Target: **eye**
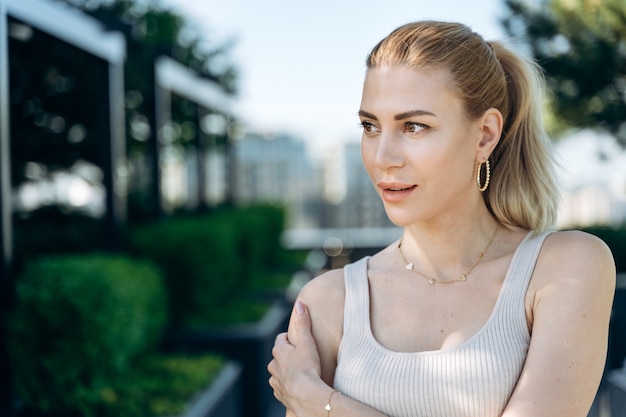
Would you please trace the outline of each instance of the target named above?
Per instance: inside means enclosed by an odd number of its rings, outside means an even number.
[[[379,129],[373,124],[369,122],[364,122],[366,121],[360,123],[360,125],[364,132],[364,133],[369,134],[371,134],[379,132]]]
[[[406,122],[403,128],[403,132],[410,133],[412,134],[419,133],[424,130],[428,128],[429,127],[425,125],[420,123],[412,122]]]

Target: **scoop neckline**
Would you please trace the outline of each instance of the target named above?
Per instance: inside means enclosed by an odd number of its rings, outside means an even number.
[[[373,333],[371,323],[371,306],[369,282],[368,269],[369,256],[364,259],[365,265],[365,271],[367,279],[366,293],[367,297],[367,317],[365,325],[366,336],[375,347],[388,355],[407,356],[424,356],[441,354],[464,349],[472,344],[490,327],[496,316],[501,306],[505,291],[510,285],[510,278],[520,255],[521,249],[530,238],[533,232],[530,230],[518,245],[509,264],[504,280],[502,284],[495,304],[489,316],[483,325],[470,337],[457,345],[439,349],[419,351],[397,351],[386,347],[380,343]]]

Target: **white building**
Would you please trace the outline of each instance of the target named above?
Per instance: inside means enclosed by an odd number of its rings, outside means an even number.
[[[245,204],[255,202],[283,205],[288,208],[288,227],[297,227],[311,222],[307,217],[305,210],[306,203],[316,192],[316,179],[312,177],[312,168],[303,142],[288,135],[265,136],[258,134],[249,134],[242,139],[235,141],[233,145],[234,170],[233,175],[233,195],[235,202]]]
[[[343,148],[343,170],[345,186],[342,200],[337,204],[335,222],[335,227],[348,228],[376,228],[393,226],[386,215],[382,202],[375,190],[363,165],[360,149],[360,144],[356,142],[346,142]]]

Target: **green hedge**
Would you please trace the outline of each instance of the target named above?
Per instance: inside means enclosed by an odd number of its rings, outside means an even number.
[[[153,264],[117,255],[90,254],[69,256],[52,256],[28,261],[23,272],[16,280],[18,300],[17,308],[9,317],[8,345],[19,406],[16,415],[83,417],[143,417],[181,414],[194,394],[207,387],[224,362],[221,357],[211,354],[194,357],[159,354],[156,349],[166,322],[166,294],[161,271]]]
[[[166,355],[151,355],[140,358],[132,369],[126,374],[116,380],[111,387],[103,391],[103,402],[97,406],[97,416],[102,417],[141,417],[181,415],[191,399],[202,389],[208,387],[225,362],[221,357],[210,354],[193,357]]]
[[[251,294],[252,283],[279,265],[284,251],[280,244],[280,237],[284,227],[284,213],[282,209],[269,206],[253,206],[242,208],[217,210],[202,216],[177,216],[131,228],[129,235],[130,251],[136,256],[148,259],[162,267],[168,292],[172,326],[191,328],[230,320],[227,312],[237,310],[238,321],[246,321],[248,317],[258,317],[264,310]]]
[[[94,254],[90,255],[45,257],[27,262],[23,272],[16,280],[18,303],[15,311],[10,315],[8,348],[15,377],[15,387],[26,408],[65,415],[95,416],[94,409],[105,400],[105,394],[116,379],[123,375],[136,357],[152,349],[161,335],[166,318],[165,292],[160,272],[150,263],[132,261],[121,256]]]
[[[149,259],[160,266],[164,273],[168,292],[172,324],[177,325],[195,323],[202,320],[208,309],[219,309],[230,298],[232,293],[244,285],[243,274],[243,262],[237,256],[237,237],[232,231],[230,224],[211,217],[205,218],[169,218],[153,224],[134,229],[131,235],[131,246],[137,255]]]
[[[239,249],[241,257],[247,260],[247,264],[260,269],[277,267],[281,259],[282,249],[280,242],[280,238],[284,230],[285,219],[284,210],[279,207],[259,205],[238,209],[227,214],[233,217],[232,222],[237,228],[237,232],[239,236]],[[248,275],[254,275],[253,271]]]

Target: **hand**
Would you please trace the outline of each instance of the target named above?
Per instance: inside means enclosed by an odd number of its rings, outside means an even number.
[[[296,301],[291,318],[290,329],[289,333],[282,333],[277,336],[272,353],[274,358],[268,365],[267,369],[271,375],[269,383],[274,391],[274,395],[287,409],[292,410],[297,409],[299,399],[306,397],[308,389],[306,388],[310,382],[321,382],[320,360],[315,341],[311,332],[311,319],[307,308],[301,301]]]

